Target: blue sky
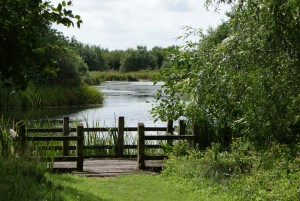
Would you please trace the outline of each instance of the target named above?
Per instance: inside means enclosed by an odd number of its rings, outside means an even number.
[[[214,12],[214,8],[210,8],[210,12],[206,10],[203,0],[73,0],[73,5],[70,9],[76,14],[82,16],[83,24],[81,28],[66,28],[60,25],[55,25],[52,27],[62,32],[67,36],[75,36],[77,40],[87,44],[99,45],[104,48],[108,48],[109,50],[120,49],[134,48],[138,45],[146,46],[150,49],[155,46],[166,47],[172,45],[179,45],[183,43],[175,39],[184,33],[182,26],[191,26],[197,28],[201,28],[205,30],[209,27],[216,27],[222,20],[226,20],[225,11],[230,8],[224,6],[220,7],[219,13]],[[50,0],[55,6],[61,0]]]

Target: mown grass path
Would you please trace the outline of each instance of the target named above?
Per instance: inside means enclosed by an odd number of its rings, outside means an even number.
[[[94,200],[117,201],[121,200],[140,201],[160,201],[158,200],[167,201],[197,200],[191,187],[168,180],[156,173],[151,171],[143,171],[137,170],[137,160],[126,159],[93,160],[87,159],[84,163],[84,172],[74,172],[71,174],[55,174],[51,176],[54,186],[59,189],[60,199],[67,200]],[[55,166],[60,167],[70,167],[70,163],[65,162]]]
[[[139,174],[125,175],[114,177],[88,177],[64,174],[62,175],[53,175],[54,183],[60,189],[61,193],[60,197],[64,200],[76,200],[103,201],[101,200],[110,201],[118,201],[122,200],[139,201],[185,201],[185,200],[189,201],[196,200],[194,191],[190,187],[164,179],[158,175]]]

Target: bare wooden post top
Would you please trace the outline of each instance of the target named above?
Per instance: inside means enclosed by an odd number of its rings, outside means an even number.
[[[145,169],[145,139],[144,141],[145,135],[145,128],[144,123],[138,123],[138,148],[137,152],[138,156],[138,160],[137,169],[141,170],[144,169]]]

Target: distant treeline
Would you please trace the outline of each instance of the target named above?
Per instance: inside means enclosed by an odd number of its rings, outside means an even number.
[[[148,51],[146,46],[137,46],[137,49],[130,48],[126,50],[116,50],[110,51],[107,49],[101,48],[101,46],[84,44],[78,41],[74,38],[70,39],[65,39],[68,43],[69,47],[73,49],[81,56],[83,60],[87,65],[90,71],[106,71],[111,70],[124,72],[128,72],[144,70],[156,70],[169,65],[166,59],[166,50],[169,48],[154,47]]]

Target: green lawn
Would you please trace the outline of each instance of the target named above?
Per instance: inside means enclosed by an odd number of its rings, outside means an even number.
[[[66,174],[61,175],[52,175],[54,186],[59,189],[60,199],[67,200],[87,200],[92,201],[96,200],[115,201],[125,200],[136,201],[156,201],[161,200],[166,201],[171,200],[169,201],[199,200],[195,198],[196,193],[193,190],[191,186],[180,183],[173,182],[165,179],[157,175],[147,175],[143,174],[135,175],[126,175],[117,177],[95,178],[77,176]]]

